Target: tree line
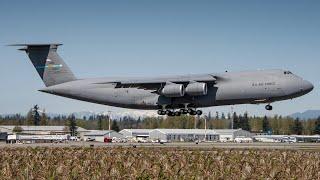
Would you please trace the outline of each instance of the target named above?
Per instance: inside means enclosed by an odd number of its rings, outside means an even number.
[[[163,128],[174,128],[189,129],[196,128],[201,129],[205,128],[205,123],[207,129],[236,129],[240,128],[246,130],[257,133],[274,134],[280,135],[283,134],[292,134],[305,135],[320,134],[320,116],[316,119],[302,120],[289,117],[284,117],[276,115],[272,117],[265,116],[261,117],[255,116],[249,116],[248,113],[240,114],[235,113],[224,115],[226,114],[216,112],[213,116],[211,112],[209,114],[200,117],[184,115],[177,117],[152,117],[136,118],[128,116],[110,120],[110,127],[112,130],[119,131],[123,129],[139,129],[144,128],[148,129]],[[53,117],[48,117],[44,111],[40,113],[36,113],[34,108],[29,111],[27,115],[23,116],[19,114],[8,116],[0,116],[0,125],[14,125],[18,126],[25,125],[56,125],[68,127],[71,133],[76,133],[76,128],[81,127],[88,129],[109,130],[109,116],[105,115],[94,115],[89,117],[77,118],[74,115],[66,116],[61,115]]]

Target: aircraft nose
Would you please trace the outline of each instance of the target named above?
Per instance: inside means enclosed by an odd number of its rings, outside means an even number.
[[[305,91],[307,93],[313,90],[314,87],[312,83],[306,80],[303,80],[302,85],[302,87],[301,87],[303,91]]]

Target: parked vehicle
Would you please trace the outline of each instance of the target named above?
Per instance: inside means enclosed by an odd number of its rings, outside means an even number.
[[[253,139],[249,137],[236,137],[234,140],[234,142],[239,143],[252,143],[253,141]]]
[[[89,142],[95,141],[95,138],[88,137],[86,140],[87,141],[91,141]]]

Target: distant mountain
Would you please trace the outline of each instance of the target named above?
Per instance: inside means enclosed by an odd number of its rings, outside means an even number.
[[[300,113],[300,112],[289,115],[290,117],[295,118],[303,119],[304,120],[318,118],[320,115],[320,110],[307,110],[307,111]]]
[[[137,118],[141,117],[141,118],[153,116],[157,116],[157,115],[156,111],[132,110],[126,110],[124,111],[115,111],[108,113],[110,112],[100,112],[86,111],[82,111],[70,113],[63,113],[59,114],[59,113],[46,112],[46,115],[51,118],[53,118],[59,116],[67,116],[67,117],[72,114],[77,118],[81,119],[85,116],[88,120],[90,116],[95,116],[103,114],[104,115],[110,115],[112,119],[117,119],[122,118],[126,116],[131,116],[129,117]],[[0,114],[0,116],[13,116],[16,114]],[[21,114],[22,116],[26,116],[26,114]]]
[[[122,118],[126,116],[129,116],[135,118],[152,116],[156,116],[157,115],[156,112],[152,111],[148,111],[130,110],[126,110],[128,111],[110,112],[111,113],[107,112],[99,112],[85,111],[75,112],[68,114],[60,114],[61,115],[68,116],[72,114],[77,118],[81,119],[84,117],[88,118],[87,119],[91,116],[95,116],[103,114],[103,115],[111,115],[111,118],[116,119]],[[46,114],[50,117],[54,117],[59,115],[59,114],[53,113],[48,113]]]

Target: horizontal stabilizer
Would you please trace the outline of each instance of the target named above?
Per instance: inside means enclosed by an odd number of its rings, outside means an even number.
[[[52,45],[59,46],[64,44],[56,43],[45,44],[37,43],[39,44],[34,44],[30,43],[32,44],[11,44],[7,46],[48,46]]]
[[[22,48],[20,48],[17,50],[26,51],[29,49],[27,48],[37,48],[37,47],[39,48],[44,47],[57,48],[59,46],[64,45],[59,43],[43,44],[39,44],[39,43],[37,44],[11,44],[7,46],[25,46]]]

